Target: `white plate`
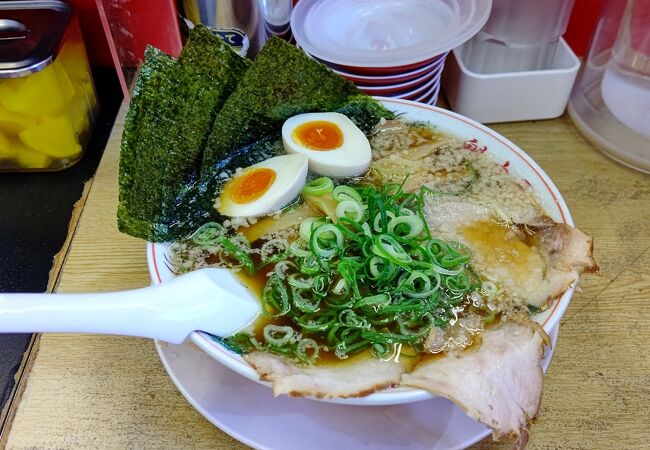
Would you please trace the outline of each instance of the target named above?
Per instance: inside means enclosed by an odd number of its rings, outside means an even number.
[[[241,442],[258,449],[309,450],[355,449],[392,450],[397,448],[405,450],[448,450],[465,448],[488,436],[490,432],[488,428],[472,420],[448,400],[440,398],[404,405],[376,407],[364,407],[330,404],[285,396],[274,398],[270,390],[246,379],[227,369],[200,350],[187,340],[182,346],[156,342],[157,349],[165,369],[181,393],[207,420]],[[550,362],[558,333],[556,328],[550,335],[553,349],[547,349],[542,365],[545,371]]]
[[[485,151],[523,182],[530,184],[538,196],[546,212],[556,221],[573,225],[568,208],[557,189],[550,179],[534,161],[514,144],[494,131],[470,119],[447,110],[407,100],[377,97],[384,105],[409,120],[430,122],[441,130],[465,140],[465,145],[477,151]],[[218,361],[249,379],[268,385],[260,380],[256,371],[240,356],[211,339],[209,335],[201,332],[195,332],[190,335],[193,342]],[[432,398],[432,394],[420,389],[398,387],[378,392],[365,397],[346,399],[326,400],[330,402],[363,405],[386,405],[413,402]],[[154,285],[175,276],[166,262],[167,243],[147,244],[149,270]],[[548,332],[555,328],[568,305],[575,287],[571,288],[547,310],[533,317]]]

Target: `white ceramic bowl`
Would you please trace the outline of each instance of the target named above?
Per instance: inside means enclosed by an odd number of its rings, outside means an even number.
[[[427,121],[435,125],[442,131],[450,133],[479,148],[486,147],[488,153],[501,163],[507,163],[508,170],[516,177],[529,183],[537,194],[546,212],[556,221],[574,225],[567,206],[558,190],[550,179],[538,165],[523,151],[511,142],[494,131],[472,120],[447,110],[428,105],[400,99],[379,98],[386,107],[402,114],[404,118],[416,121]],[[239,355],[230,351],[214,340],[208,334],[198,331],[191,334],[191,340],[199,347],[211,356],[229,368],[250,379],[263,384],[269,384],[260,381],[257,372]],[[432,394],[420,389],[398,387],[384,390],[365,397],[331,400],[332,402],[359,405],[382,405],[408,403],[433,398]],[[174,277],[166,256],[169,244],[159,243],[155,244],[147,243],[147,251],[149,270],[153,283],[157,284]],[[533,317],[549,333],[555,328],[570,302],[574,290],[571,286],[560,299],[553,303],[549,309]]]

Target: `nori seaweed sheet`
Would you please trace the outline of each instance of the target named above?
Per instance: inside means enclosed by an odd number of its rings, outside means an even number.
[[[171,226],[178,222],[177,201],[179,193],[196,182],[204,148],[217,113],[240,79],[250,63],[236,54],[229,46],[203,26],[196,26],[192,32],[177,62],[152,46],[146,50],[146,61],[137,80],[122,139],[120,169],[120,200],[118,208],[118,226],[120,230],[134,236],[153,241],[168,240]]]
[[[120,202],[118,208],[118,225],[122,232],[152,241],[171,241],[187,235],[206,222],[220,219],[214,207],[214,202],[224,182],[237,167],[246,167],[284,152],[280,134],[282,123],[289,117],[303,112],[337,111],[347,115],[367,134],[381,118],[393,118],[394,114],[370,97],[362,93],[351,83],[305,55],[302,51],[277,38],[271,38],[252,64],[240,58],[203,27],[197,25],[177,62],[160,51],[152,48],[147,49],[147,58],[136,84],[123,135],[120,168]]]
[[[214,164],[223,158],[231,151],[249,144],[259,138],[281,129],[282,123],[288,118],[297,114],[311,112],[335,111],[349,103],[356,103],[349,110],[359,110],[360,104],[373,105],[367,112],[362,129],[369,131],[367,123],[371,114],[375,119],[372,125],[376,124],[380,117],[393,117],[391,113],[366,95],[361,93],[353,83],[336,74],[325,66],[311,59],[301,50],[277,37],[271,37],[257,57],[221,110],[218,114],[204,153],[201,172],[204,177],[212,173]]]
[[[281,137],[278,131],[230,152],[214,164],[210,173],[180,192],[176,200],[176,207],[178,219],[167,231],[167,240],[175,240],[190,234],[203,224],[210,221],[219,221],[223,219],[214,208],[214,202],[223,185],[236,168],[243,168],[278,155],[284,154]]]

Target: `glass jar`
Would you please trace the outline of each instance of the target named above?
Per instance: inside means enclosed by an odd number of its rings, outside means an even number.
[[[86,52],[77,20],[68,4],[56,0],[0,1],[0,171],[35,171],[58,170],[71,166],[81,158],[93,128],[97,111],[97,99]]]

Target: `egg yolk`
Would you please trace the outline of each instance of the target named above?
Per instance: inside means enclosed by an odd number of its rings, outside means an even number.
[[[229,199],[238,204],[247,204],[260,198],[272,185],[276,178],[276,172],[269,168],[256,168],[245,171],[240,175],[229,181],[224,188],[224,197]]]
[[[294,139],[300,144],[312,150],[325,151],[337,149],[343,144],[343,134],[341,130],[336,124],[326,121],[319,120],[307,122],[296,127],[293,133]]]

